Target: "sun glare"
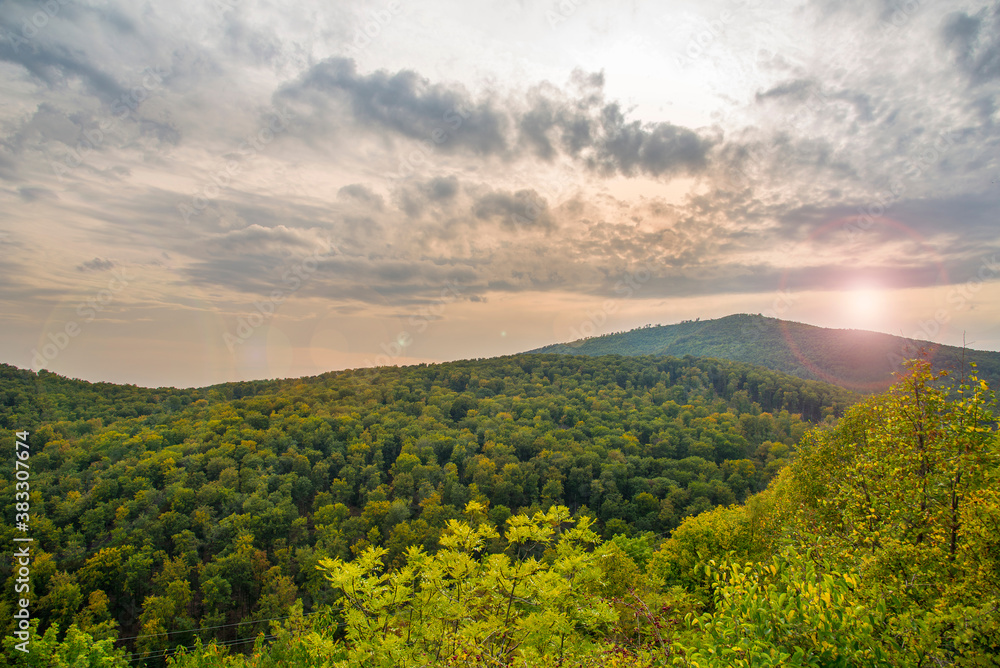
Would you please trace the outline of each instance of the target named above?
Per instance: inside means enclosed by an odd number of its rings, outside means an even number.
[[[866,327],[871,326],[880,320],[886,306],[883,292],[878,288],[868,285],[857,286],[847,290],[843,293],[843,310],[848,321],[857,327]]]
[[[870,288],[861,288],[853,291],[851,297],[854,308],[859,314],[867,315],[876,313],[882,301],[880,293],[876,289]]]

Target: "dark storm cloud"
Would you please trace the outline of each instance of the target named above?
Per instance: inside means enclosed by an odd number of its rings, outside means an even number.
[[[591,168],[606,175],[619,173],[630,177],[640,172],[654,177],[700,172],[706,165],[711,142],[688,129],[667,123],[642,123],[638,121],[628,121],[619,104],[605,101],[603,94],[603,75],[586,75],[578,71],[574,75],[575,95],[566,95],[548,85],[537,87],[528,93],[528,107],[518,115],[519,141],[541,159],[551,160],[561,154],[581,159]]]
[[[300,80],[283,88],[277,96],[289,100],[296,99],[315,105],[317,115],[328,116],[330,99],[344,101],[354,120],[361,125],[413,139],[434,142],[438,149],[447,152],[463,150],[476,155],[515,159],[528,152],[549,162],[561,154],[577,160],[603,174],[668,176],[701,171],[705,166],[711,142],[688,129],[667,123],[644,123],[628,120],[618,103],[603,100],[603,75],[575,72],[572,82],[576,89],[569,95],[548,84],[531,89],[524,100],[509,100],[502,105],[491,98],[476,100],[459,84],[432,83],[412,70],[358,74],[353,60],[333,57],[311,68]]]
[[[655,176],[697,172],[705,167],[710,142],[701,138],[694,132],[668,123],[642,124],[638,121],[626,122],[623,114],[617,104],[609,104],[602,110],[601,127],[603,134],[602,141],[595,144],[595,154],[587,161],[608,175],[617,170],[628,177],[639,171]]]
[[[380,129],[387,129],[412,139],[439,141],[443,150],[465,149],[481,156],[502,153],[506,148],[505,136],[508,119],[503,112],[495,108],[489,99],[475,103],[463,86],[435,84],[408,69],[392,74],[381,70],[367,75],[358,74],[353,59],[331,58],[313,67],[297,82],[281,90],[278,96],[292,99],[307,97],[310,91],[345,98],[355,119],[361,124]]]

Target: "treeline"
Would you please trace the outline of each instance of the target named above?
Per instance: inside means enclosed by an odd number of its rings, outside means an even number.
[[[189,390],[94,384],[4,367],[0,371],[4,437],[11,444],[14,430],[31,431],[33,565],[31,571],[32,608],[38,631],[55,643],[85,635],[96,640],[124,639],[117,644],[157,665],[155,658],[198,639],[237,642],[268,626],[263,620],[284,616],[297,599],[309,614],[335,598],[316,566],[325,558],[349,559],[372,548],[385,550],[387,563],[401,565],[413,546],[436,553],[449,521],[461,519],[470,502],[482,504],[488,521],[498,525],[520,513],[534,514],[558,505],[595,519],[594,529],[604,538],[667,534],[688,516],[737,502],[763,488],[782,469],[811,423],[839,416],[856,398],[844,390],[740,364],[690,358],[571,358],[553,355],[522,355],[436,365],[330,373],[315,378],[239,383]],[[9,546],[1,565],[3,634],[10,636],[13,583]],[[5,517],[14,517],[15,482],[5,473],[0,491]],[[13,545],[14,529],[5,523],[0,531],[4,546]]]

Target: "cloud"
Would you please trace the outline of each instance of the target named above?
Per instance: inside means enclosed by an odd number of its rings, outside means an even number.
[[[98,271],[109,270],[118,265],[110,260],[95,257],[93,260],[87,261],[76,267],[77,271]]]
[[[105,101],[109,102],[123,94],[124,90],[113,76],[92,62],[88,57],[61,44],[48,44],[41,38],[15,42],[9,37],[0,43],[0,61],[5,61],[22,66],[32,76],[51,87],[66,85],[70,79],[78,79],[93,93]],[[18,25],[0,24],[0,26],[8,36],[21,32]]]
[[[306,99],[323,105],[322,97],[336,98],[346,103],[354,119],[361,125],[381,130],[390,130],[406,138],[436,142],[444,152],[463,149],[477,155],[494,155],[506,151],[507,115],[496,108],[489,98],[475,103],[465,88],[460,85],[435,84],[411,70],[401,70],[395,73],[379,71],[366,75],[359,74],[353,59],[334,57],[315,65],[298,81],[283,88],[278,94],[279,98],[297,100]]]
[[[964,70],[973,84],[978,85],[1000,78],[1000,2],[991,8],[983,8],[974,15],[963,12],[955,12],[948,15],[942,23],[941,36],[946,46],[953,54],[959,67]]]
[[[712,141],[689,129],[667,123],[643,123],[637,120],[628,121],[619,103],[606,101],[603,93],[604,73],[587,74],[577,69],[571,78],[572,92],[567,94],[548,84],[537,86],[528,93],[529,105],[519,116],[520,142],[531,149],[537,157],[550,161],[561,154],[582,160],[590,168],[606,176],[619,173],[628,177],[641,173],[657,177],[697,173],[705,168]]]
[[[215,252],[229,254],[235,253],[246,254],[258,254],[268,252],[294,252],[303,249],[310,249],[318,246],[313,236],[302,230],[290,228],[283,225],[266,227],[255,223],[244,228],[231,231],[213,238],[208,243],[209,249]]]
[[[276,97],[284,101],[297,101],[312,106],[316,119],[328,117],[333,111],[344,109],[359,126],[429,143],[437,150],[449,154],[461,151],[474,156],[511,160],[533,156],[550,162],[561,155],[580,162],[603,175],[619,173],[629,177],[641,173],[658,177],[701,172],[705,166],[712,141],[689,129],[665,122],[655,123],[628,120],[620,104],[603,99],[604,74],[574,73],[568,93],[546,83],[534,87],[519,98],[516,94],[503,102],[488,94],[476,100],[464,86],[456,83],[435,83],[411,70],[359,74],[354,60],[337,57],[315,65],[297,81],[282,88]]]
[[[422,185],[422,190],[430,201],[445,201],[453,199],[459,191],[459,183],[457,177],[453,175],[446,177],[436,177],[431,179]]]
[[[369,188],[362,184],[350,184],[340,188],[337,193],[339,199],[343,199],[356,201],[378,211],[382,211],[384,202],[382,196],[374,192]]]
[[[534,190],[520,190],[513,193],[496,191],[481,196],[473,203],[472,212],[477,219],[499,221],[506,229],[537,228],[547,229],[553,227],[554,221],[545,200]]]
[[[441,216],[446,217],[455,213],[455,206],[461,187],[458,178],[453,175],[443,177],[433,177],[427,180],[411,179],[397,183],[393,191],[393,203],[411,219],[420,218],[427,210],[432,209]]]
[[[41,187],[22,187],[18,189],[19,196],[26,202],[34,202],[40,200],[52,200],[59,199],[59,196],[53,191],[49,189]]]
[[[784,82],[764,92],[758,92],[755,98],[759,101],[769,98],[784,97],[788,96],[798,100],[804,99],[806,93],[813,90],[817,86],[815,82],[803,79],[797,79]]]
[[[602,109],[601,127],[604,136],[595,143],[595,152],[588,160],[589,164],[607,174],[619,172],[629,177],[638,171],[655,176],[668,176],[701,171],[707,164],[707,153],[711,143],[690,130],[667,123],[643,124],[638,121],[627,122],[618,104],[609,104]]]

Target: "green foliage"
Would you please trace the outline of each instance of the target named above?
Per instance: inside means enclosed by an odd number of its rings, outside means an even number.
[[[145,388],[90,383],[0,366],[0,427],[31,430],[33,572],[33,610],[42,630],[77,628],[100,640],[121,634],[131,655],[162,666],[161,657],[196,641],[244,644],[298,598],[309,614],[333,602],[333,593],[314,567],[324,558],[348,560],[372,549],[385,550],[386,566],[401,568],[414,545],[433,555],[442,548],[452,520],[498,527],[497,535],[484,539],[487,554],[501,553],[521,529],[507,520],[563,506],[594,519],[592,531],[610,539],[641,570],[664,535],[689,516],[750,497],[792,460],[796,441],[811,423],[772,400],[778,391],[800,392],[802,381],[744,365],[688,358],[574,359],[553,355],[521,355],[507,358],[326,374],[315,378],[228,384],[204,389]],[[806,414],[837,415],[856,398],[837,388],[818,385]],[[8,517],[13,517],[14,479],[0,477],[0,499]],[[6,570],[0,604],[12,605],[11,571]],[[13,528],[2,526],[0,536],[10,547]],[[481,506],[474,516],[462,515],[471,500]],[[0,630],[9,635],[12,621],[4,616]],[[774,411],[746,399],[751,393]]]
[[[988,385],[974,375],[952,388],[936,382],[927,362],[912,363],[909,374],[889,392],[853,407],[836,431],[816,431],[808,438],[792,471],[801,506],[797,523],[801,532],[817,536],[818,548],[834,563],[851,564],[867,584],[869,600],[893,600],[893,621],[888,630],[903,648],[914,651],[919,660],[967,665],[997,665],[973,657],[999,654],[1000,584],[995,567],[1000,545],[995,491],[1000,483],[1000,441],[996,433],[995,398]]]
[[[843,666],[1000,666],[1000,449],[993,393],[975,374],[950,387],[920,361],[892,388],[796,440],[804,423],[786,415],[736,409],[726,396],[743,401],[735,366],[720,391],[713,371],[665,362],[670,384],[633,361],[519,356],[496,367],[457,364],[381,371],[368,386],[348,372],[309,384],[299,382],[265,397],[225,399],[220,391],[171,424],[185,439],[169,446],[155,425],[119,422],[78,436],[66,425],[45,434],[40,475],[59,493],[36,521],[43,542],[33,564],[33,586],[43,593],[38,608],[50,624],[36,643],[40,665],[123,665],[123,650],[113,650],[114,620],[126,620],[140,650],[181,667],[372,666]],[[124,467],[83,450],[81,444],[120,451]],[[87,537],[88,525],[110,524],[111,542]]]
[[[886,631],[889,624],[887,606],[882,601],[869,608],[856,590],[860,582],[855,575],[817,566],[808,556],[787,548],[767,562],[728,563],[716,569],[714,560],[704,566],[706,574],[711,578],[715,603],[713,612],[688,616],[687,620],[695,632],[688,636],[687,658],[693,666],[804,666],[827,667],[917,665],[912,654],[903,654]]]
[[[773,558],[755,558],[755,548],[736,539],[719,543],[727,525],[739,527],[739,509],[720,509],[682,525],[657,557],[667,575],[695,592],[710,593],[704,613],[688,616],[691,665],[927,666],[1000,666],[1000,568],[1000,504],[1000,440],[996,433],[995,399],[987,384],[972,376],[953,388],[940,383],[926,362],[915,362],[893,390],[852,408],[835,429],[812,431],[801,445],[797,461],[776,483],[782,494],[764,514],[765,524],[781,535]],[[726,557],[718,562],[705,556],[726,551]]]
[[[0,659],[0,665],[45,668],[127,668],[130,664],[127,659],[125,650],[114,648],[114,638],[97,639],[73,625],[69,627],[64,637],[60,638],[58,624],[52,624],[44,634],[38,635],[38,623],[32,620],[31,641],[27,648],[29,652],[22,652],[14,648],[19,641],[11,636],[3,639],[4,655]]]
[[[504,529],[504,551],[494,553],[486,551],[487,544],[498,536],[498,528],[481,518],[483,507],[473,500],[463,513],[477,522],[450,520],[439,551],[432,555],[415,546],[407,552],[405,564],[396,569],[384,568],[385,549],[370,548],[351,562],[325,559],[319,566],[341,598],[344,633],[331,650],[329,666],[408,666],[431,665],[468,666],[644,665],[669,659],[674,651],[672,641],[650,603],[661,600],[654,587],[642,584],[641,569],[618,543],[602,543],[587,515],[573,519],[565,506],[553,506],[547,511],[509,516]],[[627,543],[634,551],[644,552],[643,538]]]
[[[326,559],[318,564],[335,589],[342,592],[347,645],[345,660],[334,665],[410,666],[472,655],[487,663],[509,664],[513,660],[532,660],[579,645],[588,635],[599,635],[614,619],[611,607],[586,593],[600,585],[602,555],[590,549],[600,540],[591,528],[593,521],[585,516],[573,523],[566,507],[554,506],[544,513],[511,516],[506,523],[504,553],[483,554],[487,543],[498,536],[496,528],[486,521],[476,525],[451,519],[441,540],[442,549],[432,555],[415,546],[408,549],[404,566],[397,570],[385,570],[382,562],[386,549],[369,548],[353,562]],[[480,507],[473,500],[466,509],[466,514],[475,516]]]

